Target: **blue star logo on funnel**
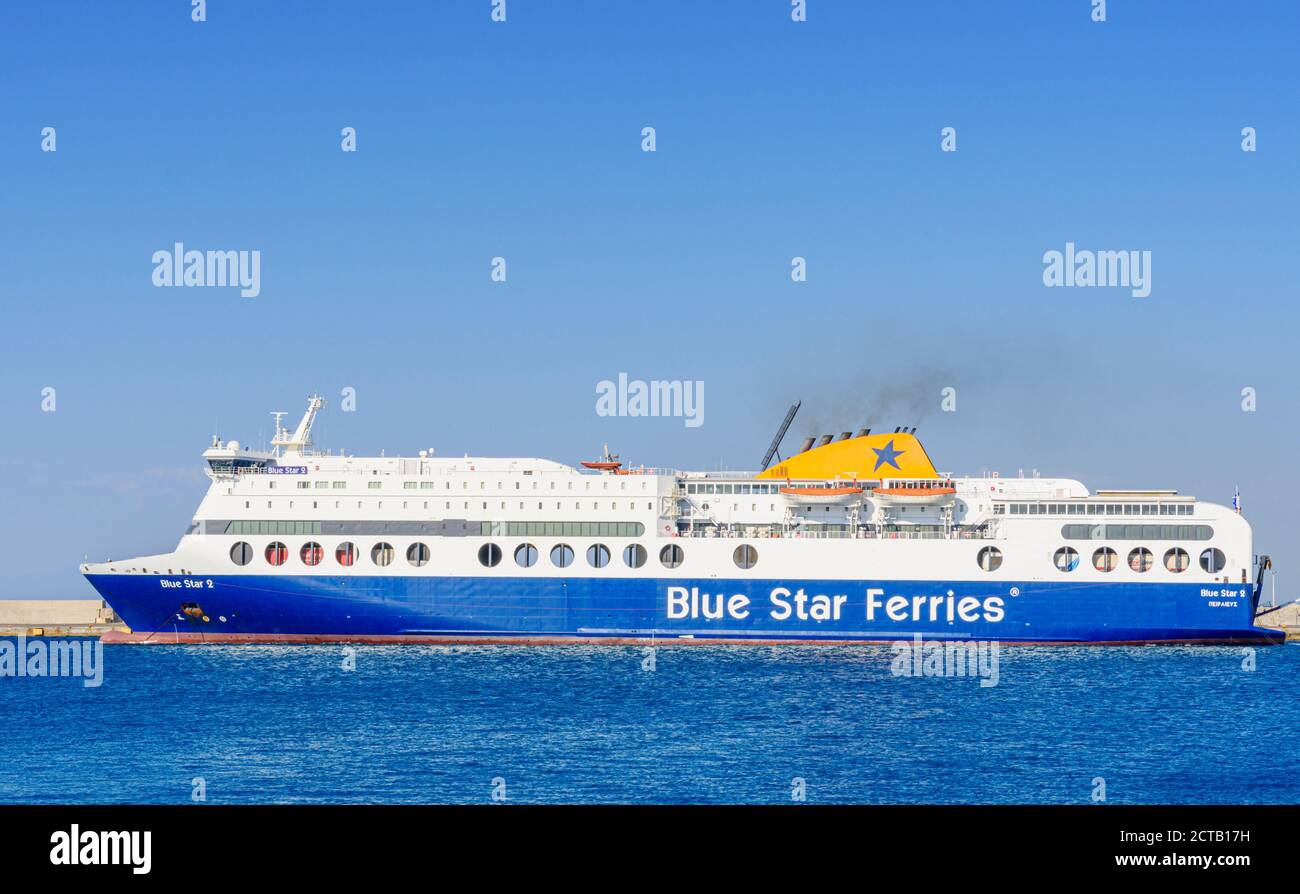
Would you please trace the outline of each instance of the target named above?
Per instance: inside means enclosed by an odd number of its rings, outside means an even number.
[[[902,471],[896,460],[900,456],[907,451],[894,449],[894,440],[891,440],[884,448],[871,448],[876,454],[876,462],[872,472],[879,470],[882,465],[889,465],[896,469]]]

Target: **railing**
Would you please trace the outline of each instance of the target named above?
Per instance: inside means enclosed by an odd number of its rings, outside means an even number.
[[[783,528],[774,527],[762,528],[752,528],[745,530],[710,528],[683,529],[676,536],[688,538],[733,539],[853,539],[880,540],[988,540],[997,539],[993,530],[955,529],[949,532],[919,531],[892,531],[878,532],[871,528],[861,528],[855,531],[847,530],[820,531],[813,529]]]

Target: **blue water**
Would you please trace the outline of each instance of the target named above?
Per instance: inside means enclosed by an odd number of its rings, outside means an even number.
[[[105,646],[103,686],[88,689],[75,679],[0,678],[0,802],[190,802],[194,777],[203,777],[207,802],[488,802],[498,776],[510,802],[790,802],[793,777],[804,778],[808,802],[1087,803],[1100,776],[1110,803],[1300,802],[1300,647],[1255,649],[1256,670],[1245,672],[1243,648],[1002,648],[997,687],[982,688],[971,678],[911,678],[892,675],[890,647],[660,647],[652,671],[643,670],[644,649],[598,647],[359,647],[354,671],[342,671],[343,647]]]

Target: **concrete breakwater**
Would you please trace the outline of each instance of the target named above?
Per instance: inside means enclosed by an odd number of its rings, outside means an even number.
[[[1300,601],[1293,601],[1273,607],[1261,606],[1255,620],[1256,626],[1278,628],[1286,631],[1288,641],[1300,640]]]
[[[0,600],[0,635],[59,636],[97,636],[109,630],[126,631],[126,627],[103,599],[20,599]]]

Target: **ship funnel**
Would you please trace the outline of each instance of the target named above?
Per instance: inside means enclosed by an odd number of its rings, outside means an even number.
[[[864,427],[860,429],[855,437],[861,438],[867,436],[870,432],[870,428]]]
[[[822,436],[820,441],[817,446],[820,447],[825,445],[829,443],[833,440],[833,435],[827,434]]]
[[[816,436],[809,436],[804,442],[798,453],[803,453],[812,448],[816,440]]]
[[[841,441],[850,439],[852,436],[852,431],[845,431],[841,433],[839,440]]]

